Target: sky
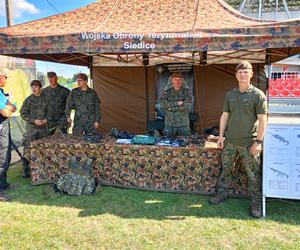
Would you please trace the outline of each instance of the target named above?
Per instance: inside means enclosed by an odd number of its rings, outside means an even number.
[[[58,12],[62,13],[71,10],[82,7],[86,5],[97,1],[95,0],[33,0],[11,0],[13,4],[13,10],[14,24],[18,24],[58,14]],[[44,62],[40,61],[36,61],[38,70],[43,72],[52,71],[56,71],[58,75],[61,75],[67,78],[72,77],[74,73],[83,72],[88,72],[88,68],[84,67],[54,63]],[[6,20],[5,0],[0,0],[0,27],[4,27],[7,25]]]

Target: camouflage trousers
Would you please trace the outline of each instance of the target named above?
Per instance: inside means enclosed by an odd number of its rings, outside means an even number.
[[[260,201],[262,197],[261,189],[262,185],[261,169],[260,160],[260,156],[256,157],[253,156],[250,151],[251,145],[247,146],[240,146],[232,144],[227,141],[225,141],[224,149],[222,153],[222,171],[218,181],[218,192],[229,192],[232,176],[232,170],[234,166],[235,161],[237,158],[239,156],[248,178],[248,190],[251,197],[255,201]]]
[[[24,136],[24,142],[23,140],[24,149],[23,154],[25,159],[29,160],[29,146],[31,142],[45,137],[48,136],[48,132],[46,127],[40,128],[32,127],[28,127],[26,132]]]
[[[179,126],[181,127],[170,126],[165,124],[165,126],[164,131],[170,133],[174,135],[183,136],[189,136],[191,132],[189,126]]]

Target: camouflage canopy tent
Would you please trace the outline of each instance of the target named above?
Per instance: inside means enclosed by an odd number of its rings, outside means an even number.
[[[85,7],[61,14],[0,30],[0,54],[5,55],[72,64],[89,66],[92,70],[94,81],[94,87],[102,101],[103,118],[102,127],[106,131],[113,127],[136,132],[144,132],[147,127],[147,120],[153,118],[156,97],[155,74],[155,64],[165,62],[185,62],[195,65],[196,84],[195,88],[196,110],[200,115],[199,130],[217,123],[219,118],[223,101],[224,93],[235,85],[233,74],[234,66],[229,63],[235,63],[237,58],[249,59],[254,63],[255,73],[254,83],[264,90],[265,80],[263,74],[263,64],[282,59],[294,54],[300,53],[300,20],[281,22],[260,21],[243,16],[221,0],[206,1],[202,0],[171,0],[167,1],[157,0],[102,0]]]

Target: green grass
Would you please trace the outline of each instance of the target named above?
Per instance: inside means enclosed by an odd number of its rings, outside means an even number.
[[[300,201],[292,201],[272,200],[268,202],[268,217],[264,219],[254,219],[249,216],[250,201],[246,199],[231,199],[227,202],[218,206],[209,205],[207,196],[138,191],[108,187],[103,187],[101,192],[93,196],[70,197],[53,194],[47,185],[39,186],[31,186],[29,180],[22,180],[20,165],[10,168],[8,180],[12,183],[19,183],[20,187],[7,193],[12,197],[12,202],[0,203],[0,249],[161,249],[300,249]]]

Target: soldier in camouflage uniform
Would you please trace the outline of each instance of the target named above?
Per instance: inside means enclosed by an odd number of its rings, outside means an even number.
[[[88,78],[86,74],[80,73],[77,77],[77,82],[79,87],[72,90],[67,100],[66,111],[65,111],[68,123],[71,124],[72,122],[70,115],[72,109],[75,109],[75,116],[74,121],[73,134],[77,134],[77,135],[89,133],[94,131],[99,128],[100,118],[101,120],[100,107],[100,101],[95,91],[87,86]]]
[[[174,135],[186,136],[190,136],[190,127],[189,114],[192,108],[192,96],[191,91],[189,91],[187,86],[183,86],[183,78],[181,73],[176,72],[171,75],[171,83],[167,84],[167,85],[160,99],[160,103],[161,109],[165,114],[165,131]]]
[[[48,128],[50,134],[54,133],[56,127],[66,123],[64,111],[65,111],[66,103],[67,98],[70,92],[68,89],[58,84],[57,80],[58,80],[57,76],[55,72],[48,72],[47,74],[50,86],[46,87],[43,91],[44,94],[47,100],[48,109],[47,112]],[[64,127],[60,130],[65,133],[66,133],[68,128]]]
[[[42,86],[41,82],[37,80],[33,80],[30,85],[32,90],[32,94],[26,98],[20,110],[21,116],[27,123],[26,131],[23,144],[24,146],[24,155],[22,160],[24,173],[23,176],[24,178],[28,178],[30,174],[29,161],[30,160],[25,158],[28,157],[28,148],[31,142],[42,138],[47,136],[48,133],[47,128],[47,124],[48,122],[46,118],[47,112],[47,105],[45,96],[42,92]]]
[[[252,199],[252,203],[251,210],[252,216],[257,218],[261,216],[262,202],[262,196],[261,189],[262,183],[261,174],[260,155],[262,148],[262,143],[267,123],[267,104],[266,97],[262,91],[253,86],[250,82],[253,75],[252,65],[247,61],[241,61],[236,68],[236,76],[239,86],[235,89],[227,93],[224,104],[223,113],[220,119],[220,136],[218,142],[218,147],[223,148],[222,159],[222,171],[218,181],[218,193],[210,199],[210,203],[217,204],[224,202],[228,197],[231,180],[231,172],[238,154],[241,159],[246,171],[248,179],[248,190]],[[225,135],[226,140],[224,144],[224,132],[227,127]],[[256,126],[258,120],[258,127]]]

